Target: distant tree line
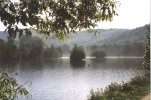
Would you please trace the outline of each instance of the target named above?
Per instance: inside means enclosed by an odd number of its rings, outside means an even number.
[[[7,42],[3,41],[5,40],[0,39],[0,59],[5,59],[3,60],[8,59],[17,59],[18,55],[17,57],[17,52],[18,50],[16,45],[14,45],[14,44],[11,40]]]
[[[3,41],[5,40],[0,39],[0,59],[3,60],[13,59],[26,60],[37,60],[41,58],[53,58],[60,57],[62,56],[62,52],[61,47],[56,47],[52,45],[50,46],[52,47],[46,47],[46,49],[41,39],[37,37],[29,37],[23,36],[18,40],[20,41],[15,41],[15,42],[14,44],[14,40],[10,38],[8,38],[8,41]]]
[[[100,49],[101,50],[97,49],[99,50],[92,50],[92,52],[91,56],[93,56],[97,58],[104,58],[106,56],[106,52]]]
[[[93,45],[89,46],[89,50],[90,48],[91,52],[94,52],[94,50],[97,50],[98,53],[98,50],[105,51],[108,56],[143,56],[145,52],[144,45],[145,44],[139,43],[132,43],[130,44],[116,45],[117,44],[109,45]]]
[[[22,60],[29,59],[36,59],[36,60],[40,58],[42,56],[43,48],[43,44],[42,40],[36,37],[28,37],[24,36],[20,38],[20,40],[18,50],[19,50],[18,53],[19,59],[24,59]]]
[[[53,45],[50,46],[52,47],[45,48],[43,52],[43,58],[55,58],[63,56],[62,55],[62,51],[61,47],[56,47]]]

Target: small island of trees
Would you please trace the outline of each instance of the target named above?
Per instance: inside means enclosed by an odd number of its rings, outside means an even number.
[[[82,58],[83,60],[86,56],[84,50],[85,49],[81,46],[74,45],[74,46],[71,52],[70,56],[70,60],[73,61],[82,61]]]

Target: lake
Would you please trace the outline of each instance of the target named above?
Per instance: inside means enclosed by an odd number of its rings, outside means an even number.
[[[75,62],[71,62],[68,58],[60,59],[45,59],[41,61],[33,62],[22,62],[18,63],[13,61],[8,63],[4,62],[0,62],[0,66],[5,66],[7,65],[12,66],[10,71],[9,72],[10,75],[16,77],[20,84],[22,84],[28,81],[32,82],[32,85],[30,86],[27,85],[27,88],[30,92],[32,96],[32,100],[86,100],[88,95],[90,94],[90,90],[92,89],[97,90],[97,88],[104,88],[113,82],[122,83],[123,80],[125,82],[138,75],[141,75],[145,73],[143,70],[142,65],[143,59],[141,58],[116,58],[112,58],[100,59],[88,58],[84,61],[79,63]],[[19,75],[14,75],[17,73]]]

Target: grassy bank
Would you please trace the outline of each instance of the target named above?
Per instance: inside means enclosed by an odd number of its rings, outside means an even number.
[[[107,87],[103,90],[99,90],[95,91],[91,90],[90,93],[89,97],[88,95],[88,100],[139,100],[145,95],[149,93],[150,89],[150,79],[149,74],[145,74],[144,76],[138,76],[134,78],[132,78],[129,82],[120,84],[114,83],[113,83]]]

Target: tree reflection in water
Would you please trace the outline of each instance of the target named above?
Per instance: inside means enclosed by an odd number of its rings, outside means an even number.
[[[75,69],[84,68],[86,63],[85,61],[78,61],[70,60],[70,63],[71,67]]]

